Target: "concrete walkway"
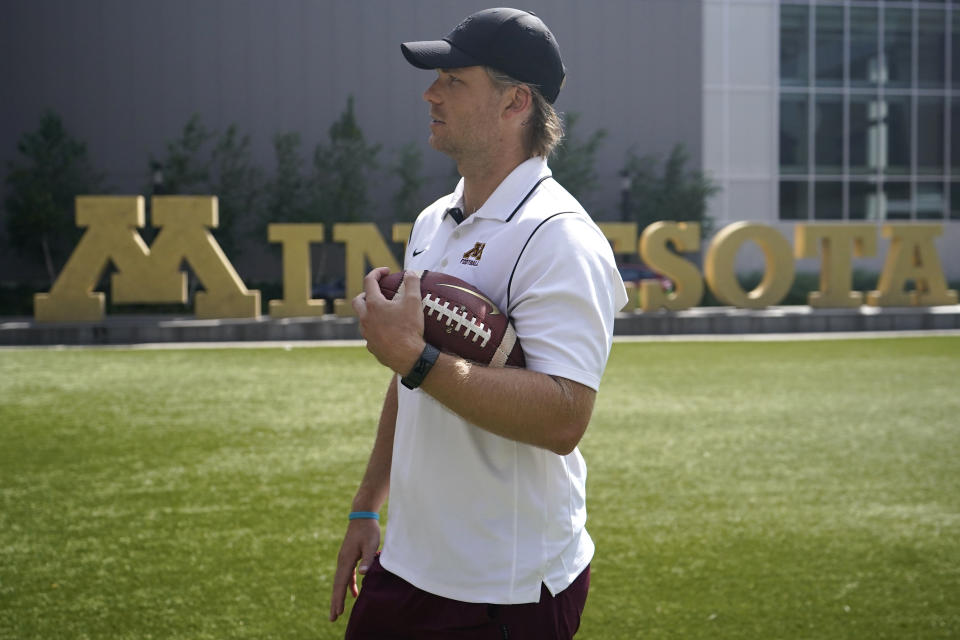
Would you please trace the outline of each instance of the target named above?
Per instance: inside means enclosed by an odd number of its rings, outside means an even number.
[[[772,339],[796,339],[803,335],[849,337],[889,334],[903,336],[919,332],[923,335],[952,335],[960,330],[960,305],[925,308],[894,308],[816,309],[806,306],[782,306],[753,311],[728,307],[702,307],[679,312],[633,313],[619,314],[615,322],[615,333],[618,339],[678,339],[682,340],[730,338],[736,340],[766,336]],[[266,346],[326,344],[330,345],[361,344],[355,319],[326,316],[321,318],[201,320],[189,317],[130,315],[114,315],[98,323],[56,324],[37,324],[30,318],[0,318],[0,346],[101,346],[173,344],[179,347],[224,345]]]

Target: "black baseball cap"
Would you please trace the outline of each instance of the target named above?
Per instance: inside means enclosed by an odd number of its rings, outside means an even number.
[[[521,82],[537,86],[545,98],[552,104],[556,99],[564,81],[565,71],[556,39],[541,19],[531,12],[508,8],[490,8],[470,15],[454,28],[443,40],[408,42],[401,44],[403,55],[412,65],[423,69],[456,68],[475,66],[488,66],[503,72]]]

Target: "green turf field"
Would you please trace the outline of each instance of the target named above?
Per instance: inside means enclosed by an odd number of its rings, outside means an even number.
[[[599,545],[582,633],[584,639],[841,638],[955,638],[960,628],[960,337],[756,343],[622,343],[615,346],[591,426],[581,446],[590,467],[588,527]],[[345,624],[326,622],[333,564],[356,483],[361,475],[388,376],[361,347],[251,350],[0,350],[0,639],[308,639],[341,637]]]

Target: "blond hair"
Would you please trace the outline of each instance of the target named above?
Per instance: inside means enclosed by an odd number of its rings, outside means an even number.
[[[530,90],[532,98],[532,108],[530,118],[525,122],[527,134],[526,146],[530,157],[539,156],[547,158],[552,154],[564,136],[563,125],[558,113],[542,94],[538,87],[519,81],[500,71],[489,67],[485,68],[496,89],[501,92],[513,86],[526,86]]]

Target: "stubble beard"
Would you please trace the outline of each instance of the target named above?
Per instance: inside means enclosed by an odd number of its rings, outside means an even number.
[[[461,146],[439,137],[432,133],[428,141],[431,148],[446,155],[452,159],[459,166],[461,158],[465,155]]]
[[[460,167],[464,162],[473,163],[481,158],[486,156],[493,143],[490,136],[486,134],[487,127],[480,125],[458,137],[444,136],[431,132],[428,142],[432,148],[448,156]]]

